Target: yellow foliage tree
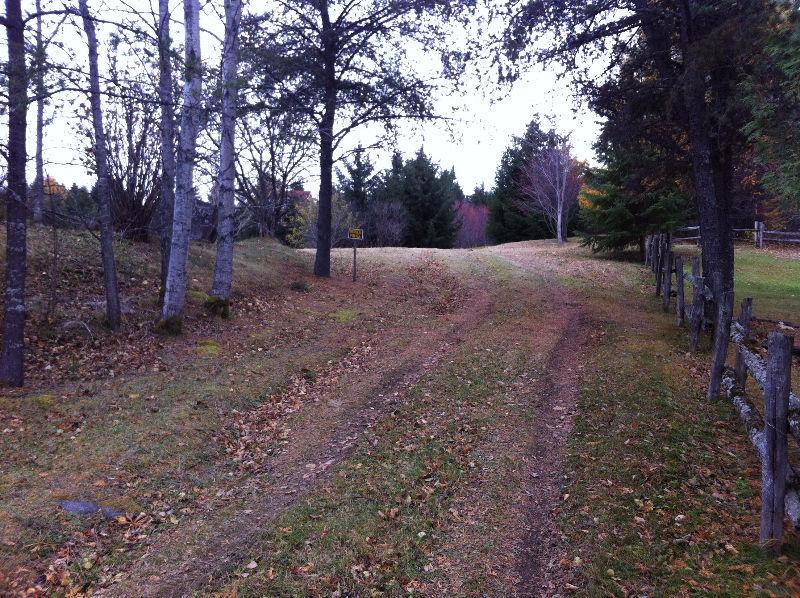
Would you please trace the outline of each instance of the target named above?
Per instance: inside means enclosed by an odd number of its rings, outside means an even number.
[[[44,178],[43,185],[44,194],[50,197],[52,200],[56,198],[63,200],[65,200],[67,196],[67,191],[66,187],[58,182],[54,177],[48,175]]]

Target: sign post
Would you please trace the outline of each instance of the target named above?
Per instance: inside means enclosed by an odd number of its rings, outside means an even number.
[[[363,239],[363,229],[350,228],[348,234],[348,238],[353,241],[353,259],[352,278],[353,282],[356,282],[357,276],[357,242]]]

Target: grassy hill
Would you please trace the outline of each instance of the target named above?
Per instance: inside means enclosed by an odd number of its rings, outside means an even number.
[[[232,320],[214,319],[201,308],[214,260],[213,246],[192,246],[190,299],[184,335],[166,338],[150,331],[157,309],[158,257],[154,247],[127,245],[118,248],[127,324],[116,336],[102,329],[102,292],[96,241],[85,234],[63,234],[58,307],[46,321],[50,233],[35,229],[31,245],[30,387],[0,397],[0,594],[21,595],[29,588],[44,594],[155,595],[194,591],[197,595],[511,595],[532,592],[591,595],[790,595],[798,589],[799,538],[790,532],[782,560],[767,559],[757,547],[759,465],[731,407],[702,400],[709,356],[688,354],[688,339],[653,297],[648,271],[633,263],[601,259],[576,246],[533,241],[475,250],[368,249],[360,252],[359,282],[349,281],[350,251],[335,251],[332,280],[310,277],[311,255],[259,239],[238,244]],[[755,304],[800,314],[800,301],[783,296],[784,274],[755,288]],[[764,264],[749,255],[739,261],[740,278],[758,280]],[[60,501],[87,501],[105,510],[87,515],[67,512]],[[790,273],[797,263],[774,257]]]

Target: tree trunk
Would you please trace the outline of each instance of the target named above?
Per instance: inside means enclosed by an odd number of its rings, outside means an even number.
[[[97,41],[94,21],[89,13],[87,0],[79,0],[80,11],[88,42],[90,81],[90,100],[92,115],[94,138],[94,148],[97,177],[98,210],[101,236],[101,251],[106,299],[106,313],[108,326],[113,330],[119,330],[121,317],[113,242],[113,232],[111,224],[111,214],[106,141],[102,113],[99,79]]]
[[[557,221],[556,225],[557,233],[557,244],[562,245],[564,241],[563,236],[562,226],[562,222],[563,202],[559,202],[557,210]]]
[[[330,277],[330,271],[333,183],[333,139],[337,98],[335,66],[336,54],[335,36],[328,13],[327,0],[320,2],[323,27],[322,36],[324,71],[324,111],[319,128],[320,142],[320,186],[317,225],[317,244],[314,271],[315,275],[322,277]]]
[[[24,378],[25,279],[26,275],[26,160],[27,82],[24,37],[24,24],[22,20],[20,0],[6,0],[6,25],[8,56],[7,73],[8,95],[8,152],[6,218],[7,235],[6,242],[6,282],[3,325],[2,350],[0,357],[0,382],[15,386],[22,386]]]
[[[36,23],[36,96],[37,115],[36,126],[35,175],[32,202],[32,219],[34,223],[41,224],[43,220],[44,195],[43,184],[44,179],[43,170],[43,144],[44,80],[44,48],[42,34],[41,0],[36,0],[36,10],[37,14]]]
[[[175,128],[174,100],[171,55],[170,20],[169,0],[159,0],[159,17],[158,32],[159,54],[159,86],[158,90],[161,111],[160,115],[161,133],[161,164],[162,168],[160,188],[160,239],[161,261],[161,283],[160,292],[162,300],[166,286],[166,279],[169,261],[175,189],[175,153],[174,148]]]
[[[182,315],[185,303],[189,241],[194,199],[193,188],[193,171],[196,154],[196,143],[202,115],[202,68],[199,29],[199,0],[184,0],[185,44],[185,79],[176,167],[176,182],[171,245],[160,329],[174,333],[180,332],[182,325]]]
[[[723,156],[716,155],[708,121],[707,88],[707,78],[693,38],[694,19],[691,3],[686,1],[683,6],[681,35],[684,61],[683,96],[686,111],[689,148],[693,169],[694,190],[700,218],[700,230],[704,278],[711,283],[717,317],[716,326],[722,329],[715,335],[714,360],[708,398],[716,398],[720,386],[722,370],[720,364],[724,365],[732,311],[734,254],[732,226],[729,216],[730,211],[729,174],[730,162]],[[727,318],[721,322],[720,317]]]
[[[216,261],[211,296],[214,301],[212,307],[226,318],[229,314],[229,307],[233,270],[233,225],[235,170],[235,132],[238,91],[239,25],[241,17],[241,0],[225,0],[225,14],[226,22],[223,46],[222,71],[222,83],[223,89],[220,138],[219,188],[218,232]]]

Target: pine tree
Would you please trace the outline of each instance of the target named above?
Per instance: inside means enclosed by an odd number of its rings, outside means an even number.
[[[395,151],[392,156],[390,169],[383,174],[383,179],[379,187],[378,196],[382,201],[391,202],[403,202],[403,184],[404,164],[402,156],[399,152]]]
[[[487,191],[482,183],[480,186],[476,186],[472,194],[465,199],[472,204],[488,206],[493,199],[493,192]]]
[[[642,188],[631,185],[629,172],[635,167],[623,161],[606,156],[607,167],[590,171],[586,178],[586,184],[579,197],[581,227],[583,231],[583,244],[595,251],[622,251],[630,247],[636,247],[643,254],[645,236],[650,233],[673,229],[685,224],[692,213],[689,197],[675,187]]]
[[[401,201],[407,211],[409,220],[404,239],[406,246],[419,247],[449,248],[453,246],[458,228],[453,204],[454,198],[454,182],[447,173],[443,175],[421,148],[415,157],[404,164],[402,172],[402,184]]]
[[[532,239],[545,238],[550,236],[546,223],[541,216],[525,214],[519,209],[520,192],[519,187],[522,167],[530,157],[544,148],[549,136],[541,129],[535,118],[528,126],[523,137],[515,137],[510,146],[505,152],[497,171],[495,189],[489,205],[490,211],[487,233],[494,242],[502,243]]]
[[[447,170],[442,173],[442,180],[445,187],[445,191],[448,195],[451,203],[456,204],[465,201],[465,194],[456,179],[454,167],[451,167],[451,169]]]
[[[352,160],[344,162],[344,171],[337,172],[340,193],[356,216],[363,217],[368,213],[369,205],[375,198],[375,194],[378,182],[374,166],[360,144],[355,151]]]

